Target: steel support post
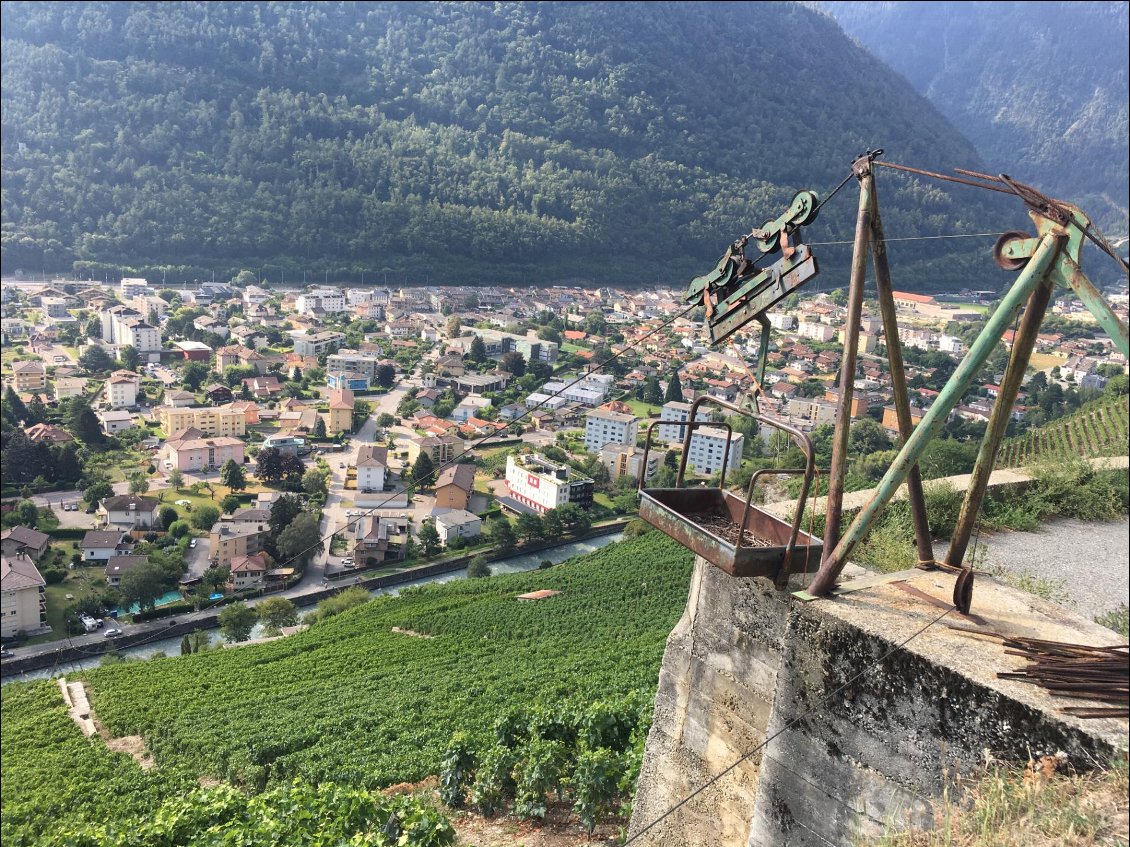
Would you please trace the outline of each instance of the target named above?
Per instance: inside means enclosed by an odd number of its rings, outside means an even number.
[[[914,429],[909,400],[889,267],[881,218],[878,206],[877,189],[873,188],[872,240],[871,245],[877,293],[884,330],[884,338],[889,363],[892,388],[901,444],[905,445]],[[907,476],[908,495],[914,526],[919,564],[934,562],[934,555],[919,465],[916,461],[911,467]]]
[[[1127,324],[1120,320],[1107,301],[1074,261],[1069,257],[1065,257],[1064,266],[1065,273],[1063,281],[1072,289],[1100,324],[1124,356],[1130,357],[1130,335]]]
[[[871,228],[871,220],[873,177],[869,161],[863,160],[855,165],[860,185],[860,194],[849,287],[845,333],[839,381],[840,396],[837,410],[826,506],[826,521],[823,549],[830,552],[836,545],[840,536],[841,518],[855,376],[866,266]]]
[[[1049,276],[1037,286],[1030,296],[1019,328],[1013,343],[1010,359],[982,441],[947,555],[948,565],[961,567],[976,522],[1003,437],[1045,314],[1055,285]]]
[[[819,571],[807,589],[808,593],[817,596],[825,594],[832,588],[849,555],[870,530],[876,518],[891,500],[931,439],[944,423],[1003,336],[1009,322],[1037,286],[1045,280],[1065,241],[1065,235],[1049,232],[1041,238],[1031,260],[1006,294],[967,354],[904,446],[878,485],[876,493],[856,517],[835,548],[824,560]]]

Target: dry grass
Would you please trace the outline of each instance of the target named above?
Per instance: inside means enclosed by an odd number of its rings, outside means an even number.
[[[1061,762],[1050,755],[1019,770],[993,765],[972,785],[956,786],[952,794],[962,794],[960,802],[948,793],[937,809],[934,830],[927,832],[915,830],[887,833],[874,847],[1085,847],[1130,844],[1130,818],[1128,814],[1127,762],[1124,756],[1107,769],[1084,774],[1060,773]]]

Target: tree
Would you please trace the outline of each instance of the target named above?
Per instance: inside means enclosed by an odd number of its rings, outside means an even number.
[[[421,450],[416,461],[413,465],[411,473],[411,480],[418,486],[425,487],[429,484],[434,473],[434,466],[431,458],[428,452]]]
[[[39,511],[35,504],[31,500],[23,499],[18,502],[15,509],[15,513],[18,524],[33,529],[37,528],[39,517]]]
[[[258,618],[256,611],[241,601],[227,606],[221,612],[218,619],[221,633],[230,642],[238,642],[247,640]]]
[[[524,375],[526,371],[526,361],[523,355],[517,351],[510,351],[502,356],[500,363],[501,368],[510,373],[515,377],[520,377]]]
[[[858,455],[866,455],[891,448],[891,439],[879,423],[870,418],[864,418],[854,422],[851,426],[849,438],[851,453]]]
[[[382,363],[377,365],[375,372],[375,380],[378,385],[385,388],[391,388],[395,381],[396,371],[394,365],[387,363]]]
[[[207,378],[211,369],[204,362],[192,361],[185,365],[181,373],[181,380],[189,391],[197,391]]]
[[[313,437],[317,439],[324,439],[327,437],[327,433],[325,421],[319,414],[316,418],[313,433]]]
[[[160,567],[152,563],[138,564],[129,569],[122,575],[119,586],[123,608],[136,602],[142,610],[154,608],[156,599],[164,593],[167,587],[167,581]]]
[[[425,556],[431,556],[438,552],[441,546],[441,540],[434,521],[430,520],[426,520],[421,525],[418,535]]]
[[[246,488],[246,476],[245,471],[242,465],[229,458],[221,467],[220,478],[222,484],[233,491],[240,491]]]
[[[122,347],[119,353],[119,361],[122,367],[131,371],[136,371],[141,362],[141,357],[136,348],[131,345],[127,345]]]
[[[25,405],[13,388],[10,383],[5,389],[2,403],[3,407],[4,417],[17,426],[28,419],[28,411]]]
[[[481,363],[487,359],[485,344],[480,336],[475,335],[472,340],[469,350],[469,356],[472,361],[476,363]]]
[[[542,326],[537,331],[537,336],[539,339],[560,344],[562,339],[559,331],[551,326]]]
[[[302,480],[302,486],[304,491],[312,497],[316,496],[325,497],[328,493],[326,473],[320,469],[315,467],[305,471]]]
[[[191,530],[191,526],[188,521],[182,520],[176,520],[169,525],[167,532],[175,539],[179,539],[189,534]]]
[[[113,489],[111,484],[105,480],[96,480],[84,489],[83,494],[83,499],[87,502],[89,506],[93,507],[102,500],[113,495]]]
[[[205,570],[201,578],[202,584],[208,587],[210,593],[220,593],[230,578],[230,566],[225,565],[221,567],[211,567]]]
[[[129,493],[134,494],[144,494],[149,488],[149,480],[143,472],[139,471],[127,475],[128,483]]]
[[[242,502],[240,498],[234,494],[228,494],[223,497],[220,503],[221,510],[225,513],[231,514],[240,509]]]
[[[167,533],[171,527],[179,518],[177,510],[170,506],[161,506],[158,512],[158,518],[159,524]]]
[[[467,571],[468,578],[485,578],[492,576],[492,571],[483,555],[477,555],[470,561]]]
[[[543,537],[545,529],[541,517],[535,513],[522,513],[517,520],[517,533],[522,539],[528,543],[535,541]]]
[[[260,450],[257,457],[256,476],[262,481],[269,484],[275,484],[282,480],[285,474],[283,455],[278,448],[268,447]]]
[[[663,398],[663,402],[684,402],[684,397],[678,373],[676,372],[672,374]]]
[[[382,413],[377,417],[376,422],[377,426],[385,430],[395,424],[396,419],[392,414],[386,413]]]
[[[275,633],[284,627],[295,626],[298,622],[298,613],[297,606],[289,599],[285,597],[271,597],[258,604],[256,610],[259,620],[264,626],[268,633]]]
[[[447,320],[445,328],[445,332],[448,338],[458,338],[462,333],[462,326],[460,318],[456,315],[452,315]]]
[[[190,520],[193,527],[203,530],[210,530],[220,518],[220,509],[210,504],[196,505],[193,511]]]
[[[646,403],[660,404],[664,402],[664,395],[658,379],[655,375],[650,375],[645,381],[642,398]]]
[[[514,531],[508,519],[502,518],[491,523],[488,533],[488,539],[494,547],[496,552],[504,554],[513,550],[516,544],[516,539]]]
[[[102,338],[101,320],[96,316],[92,316],[85,323],[83,329],[83,335],[90,340],[97,340]]]
[[[79,357],[78,364],[89,373],[98,373],[111,370],[114,366],[114,360],[106,350],[100,346],[90,344]]]
[[[277,499],[271,507],[269,521],[269,526],[272,538],[277,538],[282,531],[294,521],[302,511],[302,506],[298,498],[292,495],[286,494]]]
[[[167,473],[167,480],[170,487],[179,492],[182,488],[184,480],[184,476],[182,472],[179,468],[174,467]]]
[[[318,520],[311,514],[304,512],[299,515],[279,534],[276,544],[280,562],[304,568],[311,558],[323,550],[324,544],[321,539]]]
[[[90,446],[101,446],[105,441],[105,437],[102,431],[100,423],[89,405],[84,399],[72,396],[69,400],[63,419],[66,427],[78,440]]]

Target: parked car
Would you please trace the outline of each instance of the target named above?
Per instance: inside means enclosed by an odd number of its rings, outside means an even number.
[[[354,561],[352,557],[343,558],[341,563],[343,567],[348,567],[354,565]]]
[[[0,651],[0,659],[9,659],[14,657],[14,654],[10,651],[4,649]]]
[[[110,628],[105,630],[104,637],[109,638],[115,638],[121,636],[123,633],[121,629],[115,628]]]
[[[189,547],[194,549],[197,545],[197,540],[199,539],[194,538],[190,540]]]

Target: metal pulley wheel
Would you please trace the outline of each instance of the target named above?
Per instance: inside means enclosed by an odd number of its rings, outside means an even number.
[[[1031,235],[1022,231],[1010,231],[1000,235],[993,248],[993,257],[998,266],[1005,270],[1012,271],[1019,271],[1029,263],[1031,257],[1013,257],[1006,254],[1007,247],[1011,243],[1030,239]]]
[[[968,614],[971,607],[974,579],[974,571],[970,568],[963,568],[956,578],[953,596],[953,604],[961,614]]]

